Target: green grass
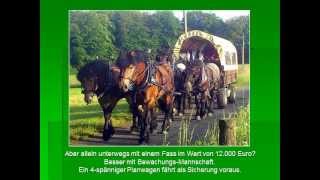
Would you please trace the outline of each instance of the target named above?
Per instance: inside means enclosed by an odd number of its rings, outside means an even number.
[[[77,80],[76,74],[72,74],[70,75],[69,76],[69,84],[71,88],[80,88],[81,86],[80,82]]]
[[[77,69],[70,66],[69,71],[70,75],[74,75],[77,74],[78,70]]]
[[[69,71],[70,75],[69,76],[69,84],[71,88],[80,88],[81,86],[80,82],[78,81],[76,75],[77,77],[78,70],[74,68],[73,69],[70,65]]]
[[[236,84],[239,87],[245,86],[249,86],[250,74],[250,64],[239,64],[238,67],[238,78]]]
[[[88,105],[84,102],[82,93],[80,88],[69,88],[70,97],[69,95],[70,115],[70,138],[74,140],[80,140],[86,137],[93,137],[97,135],[102,132],[104,123],[104,119],[102,110],[99,105],[97,101],[96,96],[92,104]],[[118,102],[118,103],[112,113],[112,122],[114,127],[126,128],[130,127],[132,122],[131,120],[132,118],[131,113],[129,113],[129,107],[126,101],[123,99]]]
[[[241,146],[248,145],[249,143],[249,106],[245,107],[240,107],[240,109],[234,116],[230,121],[235,121],[236,123],[236,145]],[[214,126],[209,124],[206,132],[205,135],[198,140],[194,142],[194,145],[202,145],[206,146],[211,145],[216,145],[218,144],[219,132],[217,126]]]
[[[236,137],[237,145],[241,146],[244,145],[249,145],[249,134],[250,126],[249,117],[250,119],[249,113],[250,111],[249,106],[245,107],[240,107],[240,110],[236,115],[233,120],[237,121],[236,122]]]

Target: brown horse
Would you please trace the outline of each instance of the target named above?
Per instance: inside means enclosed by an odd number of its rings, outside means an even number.
[[[131,95],[128,93],[124,93],[120,91],[118,84],[120,74],[120,70],[117,66],[109,64],[102,60],[96,60],[85,65],[80,69],[77,75],[78,80],[81,82],[82,92],[84,95],[84,101],[88,104],[92,103],[93,96],[97,96],[100,105],[102,109],[104,114],[105,122],[103,132],[103,138],[105,141],[109,140],[111,136],[115,133],[115,131],[112,125],[111,116],[112,111],[120,99],[125,98],[130,105],[130,109],[133,115],[133,124],[131,130],[137,129],[137,106],[135,105]]]
[[[209,63],[205,64],[199,60],[195,60],[187,69],[187,73],[185,87],[189,96],[193,95],[195,98],[196,110],[196,116],[197,120],[201,120],[207,113],[212,113],[214,99],[216,96],[216,91],[219,87],[220,79],[220,70],[217,65],[213,63]]]
[[[169,64],[165,60],[169,56],[162,54],[158,55],[160,62],[153,64],[146,62],[142,51],[131,51],[127,53],[122,53],[118,59],[119,66],[122,66],[121,70],[120,87],[124,92],[133,91],[135,95],[141,121],[140,126],[140,135],[139,144],[148,143],[150,134],[155,129],[153,124],[156,123],[154,118],[155,110],[157,107],[165,113],[165,116],[162,125],[162,133],[167,133],[171,122],[173,118],[173,112],[172,114],[174,97],[173,95],[174,91],[173,72]]]

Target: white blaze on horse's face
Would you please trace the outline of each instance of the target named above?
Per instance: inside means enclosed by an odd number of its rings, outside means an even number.
[[[182,73],[186,68],[186,66],[182,63],[178,63],[177,66],[177,67]]]
[[[96,82],[96,78],[84,78],[83,82],[82,82],[84,97],[84,101],[88,104],[90,104],[92,102],[95,91],[98,89],[98,86]]]
[[[133,86],[133,81],[135,81],[135,79],[133,79],[133,75],[135,70],[135,66],[134,65],[130,65],[126,68],[125,69],[123,75],[122,83],[121,85],[124,92],[126,92],[130,90],[132,90]]]

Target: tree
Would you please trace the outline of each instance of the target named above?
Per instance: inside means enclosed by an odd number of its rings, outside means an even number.
[[[244,41],[245,47],[244,45],[245,59],[245,63],[249,63],[249,17],[247,16],[240,16],[231,19],[227,21],[226,22],[229,32],[228,37],[235,45],[237,49],[239,57],[238,56],[239,63],[241,63],[242,55],[242,48],[243,34],[244,36]]]
[[[144,23],[145,18],[143,14],[138,12],[133,11],[130,11],[126,12],[115,12],[112,16],[112,21],[115,26],[114,32],[115,40],[115,45],[120,49],[131,49],[129,50],[136,49],[143,50],[149,46],[148,39],[149,41],[148,33],[147,35],[148,30]]]
[[[116,50],[113,44],[113,36],[110,30],[111,24],[108,17],[104,14],[99,13],[95,12],[74,12],[71,14],[70,37],[70,61],[72,66],[78,68],[89,61],[95,59],[97,56],[101,58],[109,58],[114,55]]]
[[[168,46],[172,48],[173,48],[174,44],[175,44],[178,37],[182,31],[182,29],[179,21],[174,15],[171,11],[160,11],[148,16],[146,20],[146,26],[148,27],[149,31],[150,47],[153,49],[157,49],[163,46],[169,45]]]
[[[169,45],[170,48],[173,48],[179,36],[183,33],[184,26],[183,24],[184,20],[180,21],[174,15],[172,11],[158,11],[152,14],[138,11],[77,11],[71,13],[70,30],[70,64],[74,67],[80,68],[85,63],[96,58],[96,56],[110,60],[116,60],[119,50],[123,49],[132,50],[141,50],[152,49],[152,56],[157,52],[155,51],[165,45]],[[245,16],[233,18],[225,22],[214,14],[210,13],[204,13],[200,11],[192,11],[188,13],[188,30],[199,30],[222,37],[234,43],[238,51],[239,57],[241,61],[242,39],[243,32],[245,36],[245,56],[246,62],[248,62],[249,50],[249,18]]]
[[[204,13],[200,11],[192,11],[187,13],[188,29],[189,30],[199,30],[222,37],[226,38],[227,34],[227,26],[223,21],[222,19],[218,17],[214,14],[206,13]]]

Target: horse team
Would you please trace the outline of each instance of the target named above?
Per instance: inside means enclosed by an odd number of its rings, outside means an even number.
[[[207,115],[212,115],[217,91],[222,86],[223,74],[220,67],[214,63],[205,63],[201,60],[185,61],[179,61],[172,65],[170,59],[170,53],[167,52],[158,54],[154,63],[150,62],[143,51],[134,50],[136,51],[121,51],[119,56],[114,64],[99,60],[88,63],[79,70],[77,77],[81,84],[84,100],[87,104],[91,103],[94,96],[96,96],[104,114],[105,122],[103,132],[103,140],[108,141],[115,132],[111,119],[111,115],[112,111],[120,99],[125,98],[130,106],[133,121],[131,131],[139,131],[139,144],[148,144],[150,139],[150,134],[154,133],[157,128],[157,113],[156,109],[160,109],[164,114],[160,133],[168,133],[172,121],[176,110],[180,117],[185,113],[185,110],[190,108],[193,100],[196,108],[196,119],[201,120]]]

